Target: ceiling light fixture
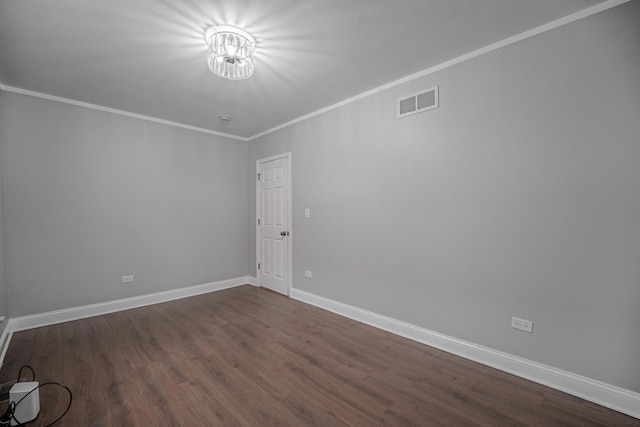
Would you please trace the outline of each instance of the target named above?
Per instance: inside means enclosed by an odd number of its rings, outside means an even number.
[[[253,55],[256,43],[254,38],[245,31],[235,27],[229,26],[216,26],[210,28],[206,31],[205,38],[209,47],[208,52],[208,64],[211,71],[215,74],[224,78],[232,80],[239,80],[248,78],[254,73],[254,64]]]

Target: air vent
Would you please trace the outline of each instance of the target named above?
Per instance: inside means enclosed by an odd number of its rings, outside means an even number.
[[[438,86],[419,92],[415,94],[398,99],[398,112],[397,117],[399,118],[433,109],[438,108],[439,104],[438,93]]]

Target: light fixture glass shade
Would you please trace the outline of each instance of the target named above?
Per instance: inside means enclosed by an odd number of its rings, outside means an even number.
[[[251,76],[254,71],[254,64],[253,55],[256,45],[255,40],[252,36],[241,29],[229,26],[217,26],[209,29],[205,36],[208,46],[208,64],[210,69],[213,73],[226,79],[237,80],[245,79]]]

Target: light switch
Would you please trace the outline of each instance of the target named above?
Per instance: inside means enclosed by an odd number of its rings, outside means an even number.
[[[310,219],[311,215],[310,210],[309,208],[305,208],[304,215],[305,219]]]

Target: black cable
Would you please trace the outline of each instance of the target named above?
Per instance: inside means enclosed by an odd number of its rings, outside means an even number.
[[[69,410],[71,406],[73,398],[71,390],[66,386],[62,384],[55,382],[47,382],[42,384],[41,384],[36,387],[23,396],[14,406],[13,412],[10,417],[16,422],[18,426],[25,426],[20,421],[16,419],[15,414],[15,409],[27,396],[40,388],[44,386],[51,385],[55,385],[64,388],[68,392],[69,396],[69,402],[65,410],[62,415],[61,415],[55,420],[49,424],[44,427],[49,427],[55,424],[65,416]]]
[[[17,382],[22,382],[20,381],[22,374],[22,372],[24,368],[28,368],[32,373],[32,382],[35,381],[35,372],[33,368],[31,366],[27,365],[23,365],[20,369],[19,372]]]
[[[15,405],[14,402],[10,402],[8,407],[4,414],[0,417],[0,425],[5,426],[9,425],[11,418],[12,417]]]
[[[10,402],[9,406],[4,414],[0,418],[0,425],[8,425],[12,419],[19,426],[26,426],[15,417],[15,412],[16,408],[27,396],[44,386],[53,385],[64,388],[69,393],[69,402],[64,412],[55,420],[43,427],[48,427],[52,426],[59,421],[66,415],[70,408],[72,403],[73,397],[71,390],[66,386],[57,382],[46,382],[39,385],[31,390],[26,394],[17,402]],[[34,381],[35,379],[35,371],[27,364],[20,368],[19,377],[20,378],[23,368],[27,367],[32,371]]]

